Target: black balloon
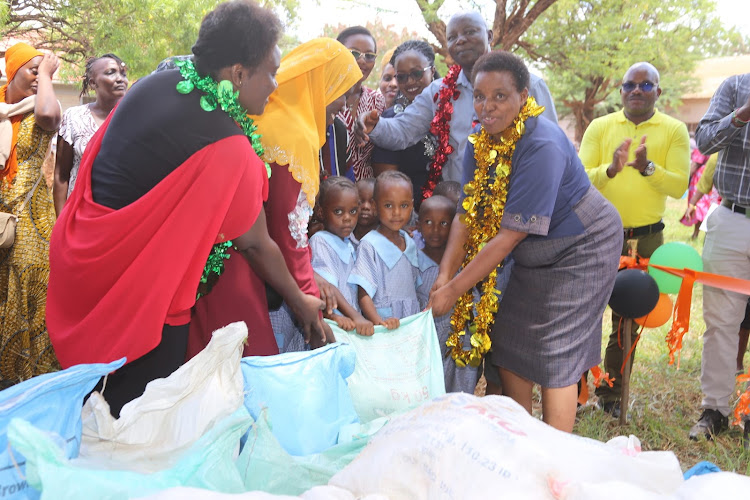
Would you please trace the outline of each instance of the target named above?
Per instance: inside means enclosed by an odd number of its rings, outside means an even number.
[[[625,318],[638,318],[649,314],[657,305],[659,298],[659,291],[658,286],[654,278],[644,271],[635,269],[628,269],[618,272],[610,299],[609,304],[613,311]]]

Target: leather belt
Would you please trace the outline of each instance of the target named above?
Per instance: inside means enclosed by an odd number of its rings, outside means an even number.
[[[748,211],[746,207],[738,205],[728,200],[722,200],[722,206],[728,208],[734,212],[746,215]]]
[[[624,236],[625,240],[646,235],[650,234],[657,233],[663,230],[665,226],[663,222],[661,221],[650,225],[632,228],[624,228]]]

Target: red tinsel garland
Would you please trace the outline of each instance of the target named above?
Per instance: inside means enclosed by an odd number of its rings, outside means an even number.
[[[433,99],[437,104],[437,110],[430,126],[430,133],[436,137],[437,146],[426,183],[422,188],[422,200],[432,196],[434,188],[442,179],[442,170],[447,160],[448,156],[454,152],[454,148],[449,144],[450,122],[453,111],[453,103],[460,95],[460,91],[456,87],[459,74],[462,68],[458,65],[454,65],[449,68],[447,75],[443,79],[441,88],[435,95]]]

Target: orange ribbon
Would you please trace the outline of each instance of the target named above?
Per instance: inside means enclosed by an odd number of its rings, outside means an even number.
[[[649,259],[636,255],[635,257],[627,256],[621,256],[618,270],[627,269],[639,269],[647,271]]]
[[[733,425],[740,425],[743,415],[750,415],[750,386],[739,398],[733,414],[734,418]],[[737,376],[737,380],[739,383],[750,382],[750,368],[748,368],[748,373]],[[749,421],[744,425],[750,425]]]
[[[603,372],[601,368],[597,365],[590,368],[589,370],[594,378],[593,382],[595,387],[599,387],[602,381],[606,382],[611,387],[613,387],[614,378],[610,378],[608,373]],[[588,400],[589,394],[586,374],[584,374],[581,379],[581,390],[578,397],[578,404],[584,405]]]
[[[666,337],[669,350],[670,364],[674,364],[675,352],[678,357],[678,369],[679,367],[679,354],[681,350],[683,337],[689,331],[690,313],[693,286],[696,281],[712,287],[740,293],[746,295],[750,295],[750,281],[721,275],[688,269],[679,269],[653,264],[652,267],[682,278],[682,282],[675,306],[672,325]]]

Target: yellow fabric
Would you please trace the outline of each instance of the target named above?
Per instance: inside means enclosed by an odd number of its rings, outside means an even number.
[[[685,124],[658,111],[647,121],[636,125],[625,117],[624,112],[620,111],[593,120],[584,134],[579,152],[579,156],[592,183],[618,210],[625,228],[639,227],[655,223],[662,219],[666,204],[666,197],[680,198],[687,190],[690,164],[690,153],[689,136]],[[644,177],[634,168],[627,166],[612,179],[607,177],[606,171],[612,161],[614,151],[628,137],[632,139],[627,162],[633,161],[643,135],[647,136],[647,158],[655,164],[655,172],[652,176]]]
[[[718,154],[716,153],[710,156],[707,162],[704,170],[697,184],[696,189],[705,195],[711,192],[714,183],[713,180],[718,158]]]
[[[0,88],[0,102],[6,102],[6,92],[9,84],[13,79],[18,71],[33,58],[44,54],[26,43],[20,42],[7,49],[5,54],[7,83]],[[10,118],[12,126],[12,136],[10,153],[2,170],[0,170],[0,178],[12,182],[18,169],[17,161],[16,144],[18,139],[20,122],[25,117],[22,115],[17,115]]]
[[[14,245],[7,249],[0,249],[0,380],[14,383],[48,372],[60,369],[48,336],[45,318],[47,289],[49,273],[49,240],[55,220],[54,206],[46,182],[42,179],[24,210],[19,212],[20,207],[29,192],[42,174],[41,170],[51,139],[56,133],[46,131],[35,125],[34,114],[29,112],[21,121],[17,145],[18,163],[18,173],[13,183],[0,183],[0,211],[14,213],[19,217]]]
[[[283,57],[276,78],[279,87],[271,94],[263,115],[253,118],[258,126],[258,131],[262,136],[261,142],[265,150],[264,160],[270,164],[287,165],[294,178],[300,183],[310,205],[313,206],[319,187],[319,151],[326,141],[326,106],[341,96],[361,78],[362,74],[354,58],[348,49],[337,41],[329,38],[318,38],[302,44]]]

